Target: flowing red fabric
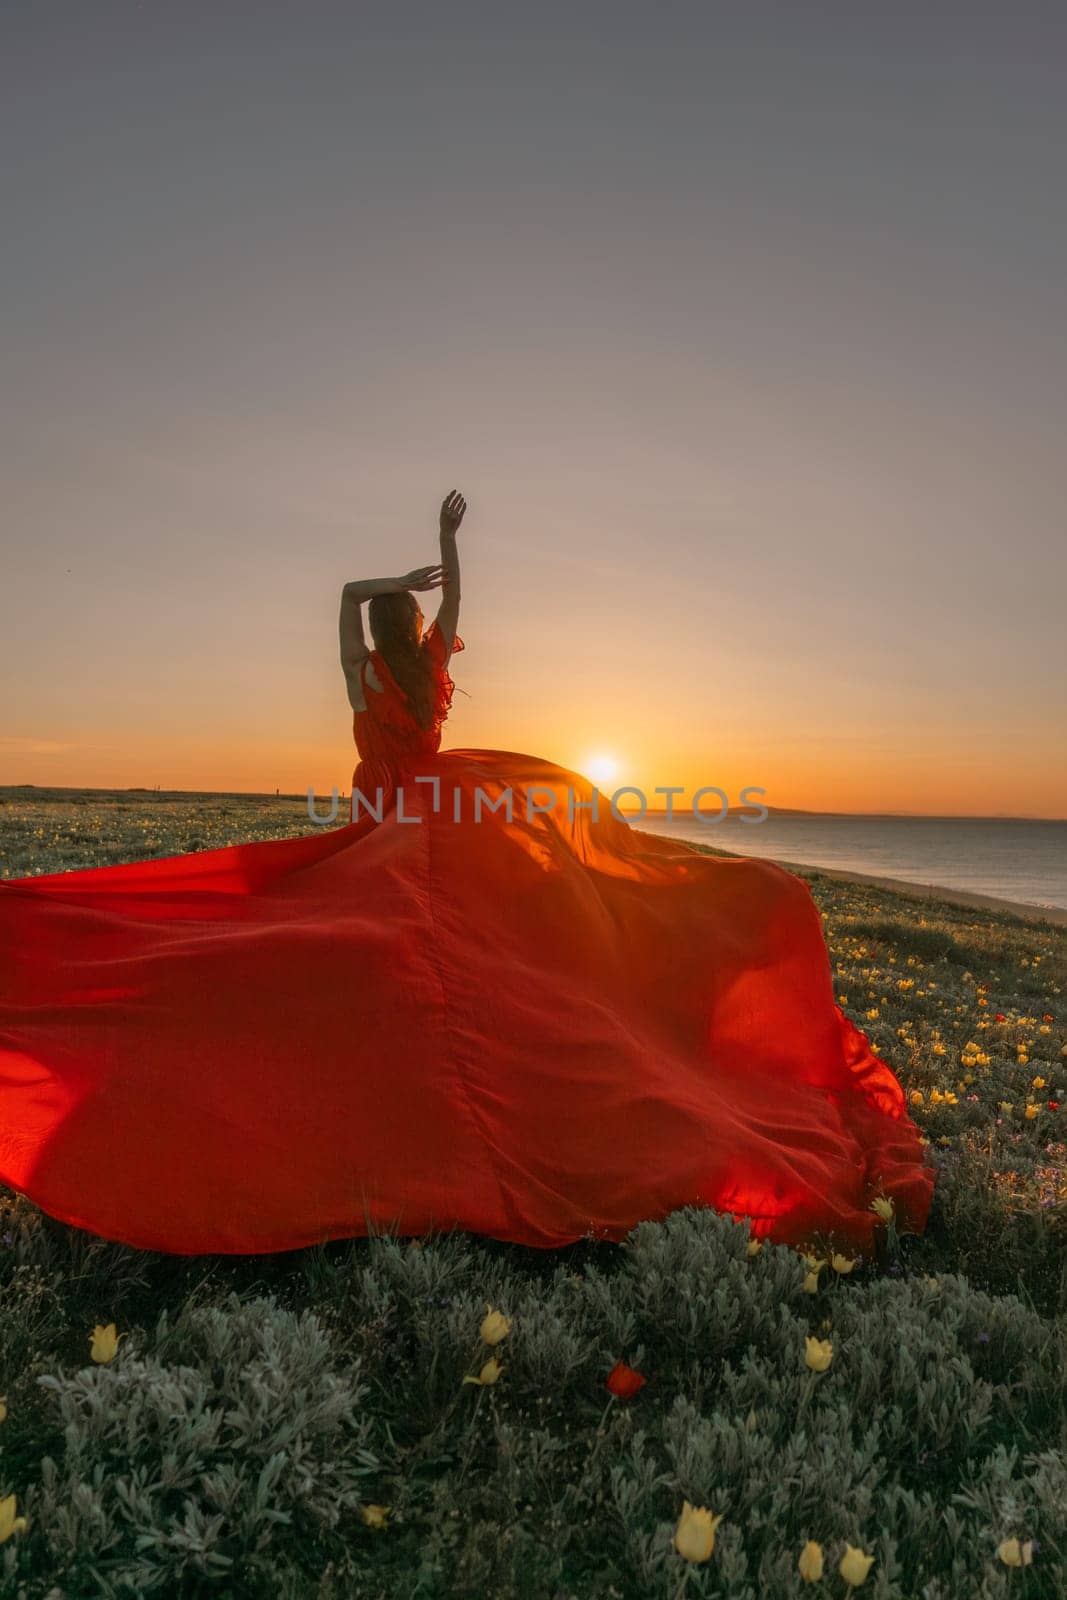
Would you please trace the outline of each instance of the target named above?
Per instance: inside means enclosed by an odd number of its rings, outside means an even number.
[[[873,1243],[872,1199],[889,1196],[903,1227],[924,1226],[933,1183],[898,1080],[836,1005],[820,918],[805,882],[767,861],[715,858],[618,821],[583,777],[531,756],[494,750],[438,749],[453,687],[435,626],[425,636],[437,688],[433,726],[420,729],[382,659],[372,656],[382,687],[355,718],[354,821],[294,838],[0,883],[0,1178],[56,1217],[118,1242],[171,1252],[271,1252],[380,1230],[410,1235],[455,1228],[544,1248],[586,1236],[619,1240],[637,1223],[692,1204],[751,1218],[755,1234],[791,1244],[827,1239],[863,1249]]]

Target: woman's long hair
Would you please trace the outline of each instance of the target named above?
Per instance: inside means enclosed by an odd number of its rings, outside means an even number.
[[[434,702],[433,680],[429,659],[420,646],[424,614],[411,591],[378,595],[369,600],[368,619],[375,646],[407,699],[411,711],[420,727],[432,726]]]

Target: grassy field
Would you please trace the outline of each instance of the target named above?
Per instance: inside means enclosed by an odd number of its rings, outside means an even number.
[[[626,1243],[539,1253],[460,1235],[415,1243],[382,1237],[274,1257],[185,1259],[142,1254],[58,1225],[20,1198],[0,1191],[0,1500],[1,1596],[170,1595],[675,1600],[682,1595],[778,1600],[803,1594],[895,1600],[1067,1594],[1067,931],[830,881],[810,873],[842,1002],[905,1083],[939,1177],[926,1234],[900,1238],[890,1225],[878,1259],[816,1273],[787,1248],[749,1254],[744,1226],[691,1209],[637,1228]],[[0,876],[22,876],[310,831],[302,802],[4,792],[0,806]],[[673,1543],[685,1502],[721,1517],[708,1558],[687,1561]],[[91,1329],[113,1322],[123,1337],[112,1361],[89,1362]],[[627,1400],[604,1386],[619,1359],[648,1380]],[[828,1340],[833,1359],[821,1374],[805,1365],[806,1339]],[[511,1323],[497,1346],[481,1338],[488,1305]],[[498,1382],[465,1384],[493,1355],[502,1363]],[[844,1568],[848,1545],[874,1559]]]

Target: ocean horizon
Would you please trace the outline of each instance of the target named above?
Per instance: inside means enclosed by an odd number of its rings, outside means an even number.
[[[777,812],[761,822],[746,822],[733,815],[717,823],[701,822],[689,816],[647,815],[638,825],[648,832],[672,836],[737,854],[780,860],[797,865],[895,879],[922,886],[982,895],[1045,909],[1067,910],[1067,820]]]

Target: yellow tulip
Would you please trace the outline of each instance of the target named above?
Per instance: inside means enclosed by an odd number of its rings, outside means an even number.
[[[1040,1076],[1035,1076],[1032,1081],[1032,1087],[1039,1090],[1047,1087],[1046,1080]]]
[[[16,1516],[17,1498],[13,1493],[0,1501],[0,1544],[5,1543],[15,1533],[23,1531],[27,1525],[24,1517]]]
[[[798,1559],[798,1569],[800,1576],[804,1582],[813,1583],[820,1581],[823,1575],[823,1565],[824,1561],[822,1547],[816,1541],[808,1541],[803,1548]]]
[[[910,1092],[909,1097],[910,1103],[914,1105],[922,1105],[924,1102],[924,1095],[922,1091],[915,1089]]]
[[[8,1410],[6,1402],[6,1397],[0,1397],[0,1422],[5,1421],[8,1415]]]
[[[1007,1116],[1011,1116],[1013,1109],[1013,1102],[1000,1101],[998,1107],[1002,1115]]]
[[[819,1275],[817,1270],[811,1270],[806,1273],[803,1282],[803,1292],[813,1295],[817,1293],[819,1288]]]
[[[1039,1114],[1040,1109],[1035,1103],[1028,1103],[1025,1108],[1025,1116],[1027,1120],[1034,1120]]]
[[[833,1355],[833,1347],[830,1340],[820,1340],[808,1335],[805,1340],[805,1361],[809,1369],[818,1373],[825,1372],[830,1366]]]
[[[503,1370],[503,1366],[494,1358],[490,1358],[482,1367],[478,1376],[467,1376],[462,1380],[463,1384],[476,1384],[486,1386],[496,1384]]]
[[[810,1270],[817,1271],[827,1264],[826,1260],[810,1253],[802,1253],[802,1259]]]
[[[878,1196],[872,1203],[870,1208],[882,1220],[888,1224],[893,1220],[894,1212],[892,1201],[883,1196]]]
[[[858,1587],[864,1583],[873,1564],[875,1557],[866,1555],[862,1549],[851,1546],[846,1542],[845,1553],[840,1562],[838,1570],[845,1582],[853,1587]]]
[[[698,1563],[708,1560],[713,1553],[717,1526],[723,1520],[721,1515],[715,1516],[704,1507],[694,1508],[686,1499],[676,1528],[673,1541],[676,1550],[687,1562]]]
[[[834,1254],[831,1259],[831,1266],[833,1271],[841,1275],[845,1275],[852,1272],[856,1264],[855,1260],[844,1257],[842,1254]]]
[[[745,1421],[745,1431],[749,1434],[754,1434],[758,1428],[758,1419],[757,1414],[754,1409],[750,1409]]]
[[[1016,1536],[1005,1540],[997,1548],[997,1556],[1004,1565],[1014,1567],[1022,1567],[1032,1563],[1032,1541],[1021,1542]]]
[[[376,1504],[365,1504],[360,1509],[360,1514],[363,1522],[369,1529],[385,1529],[388,1524],[389,1507]]]
[[[90,1355],[92,1360],[97,1363],[106,1364],[113,1360],[117,1352],[120,1339],[126,1335],[118,1335],[115,1323],[105,1325],[96,1325],[89,1337],[91,1346]]]
[[[753,1257],[757,1255],[762,1248],[762,1241],[753,1237],[748,1242],[746,1252],[748,1257]]]
[[[501,1313],[495,1310],[487,1303],[486,1309],[487,1313],[481,1324],[480,1335],[483,1342],[491,1347],[498,1344],[507,1336],[511,1329],[511,1321]]]

